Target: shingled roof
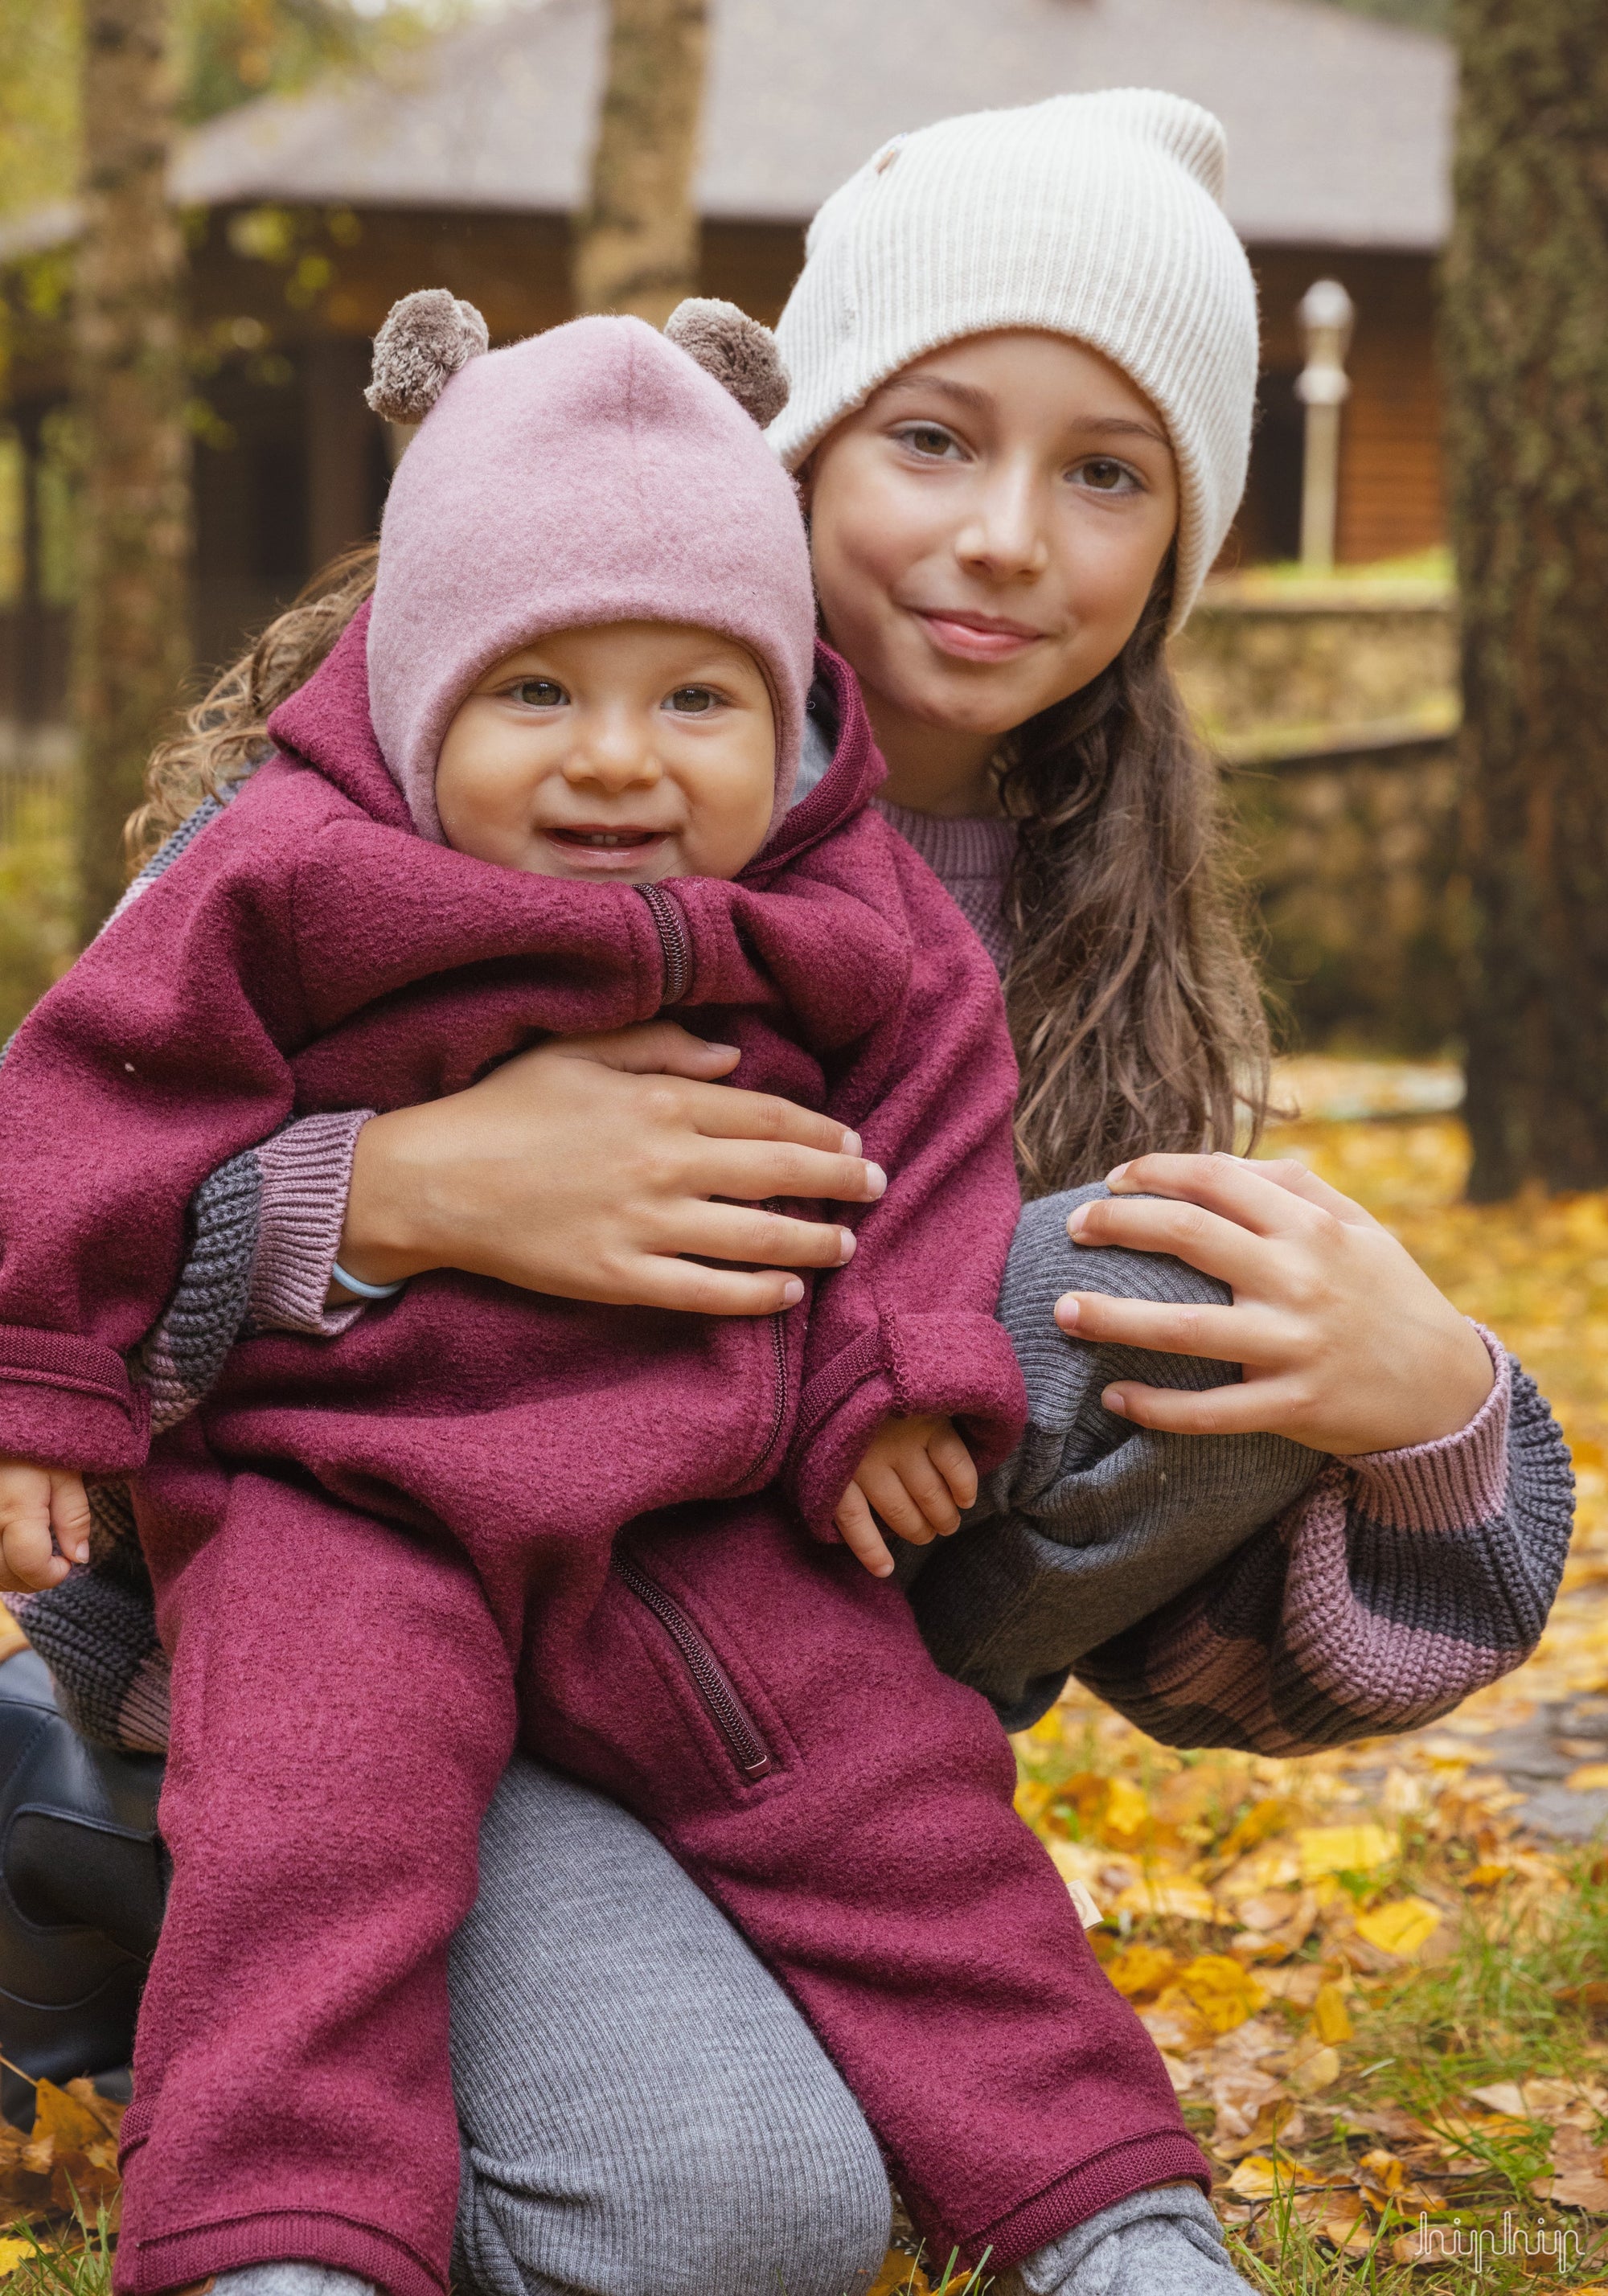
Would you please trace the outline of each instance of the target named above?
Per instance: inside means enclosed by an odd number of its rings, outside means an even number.
[[[708,217],[800,222],[888,135],[961,111],[1027,103],[1050,93],[1141,83],[1196,98],[1224,119],[1231,140],[1227,211],[1247,242],[1429,250],[1441,243],[1449,217],[1448,158],[1454,62],[1445,42],[1310,0],[716,0],[699,201]],[[182,200],[211,205],[259,201],[567,212],[579,202],[601,80],[603,0],[525,0],[390,63],[381,74],[325,84],[297,98],[267,99],[225,115],[185,140],[175,186]]]

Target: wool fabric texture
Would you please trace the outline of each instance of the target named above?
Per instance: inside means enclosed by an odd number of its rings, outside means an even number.
[[[1245,482],[1258,371],[1257,296],[1248,258],[1220,206],[1227,142],[1219,121],[1194,102],[1157,90],[1124,89],[1056,96],[1034,106],[976,113],[940,122],[888,143],[816,213],[807,239],[807,260],[776,329],[792,395],[767,435],[788,468],[795,470],[833,428],[900,369],[948,342],[992,331],[1031,328],[1069,336],[1104,354],[1146,395],[1165,421],[1178,469],[1180,517],[1171,627],[1181,627],[1230,527]]]
[[[467,362],[446,385],[399,463],[387,499],[368,638],[369,693],[378,744],[421,834],[443,842],[433,787],[440,745],[460,701],[497,660],[547,633],[631,620],[693,625],[733,639],[754,654],[767,678],[776,718],[776,817],[784,810],[795,775],[813,657],[815,612],[807,541],[794,488],[751,416],[687,354],[636,318],[590,316]]]

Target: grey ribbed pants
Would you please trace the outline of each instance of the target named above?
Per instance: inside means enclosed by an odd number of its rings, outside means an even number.
[[[588,1790],[517,1758],[506,1774],[482,1830],[480,1897],[452,1946],[453,2058],[464,2155],[454,2281],[489,2296],[850,2296],[874,2278],[888,2244],[890,2195],[877,2146],[856,2103],[804,2020],[732,1926],[636,1818]]]
[[[451,1948],[453,2055],[464,2165],[454,2264],[455,2286],[475,2296],[859,2296],[875,2276],[887,2247],[891,2202],[877,2145],[857,2106],[798,2011],[740,1937],[637,1820],[591,1791],[516,1757],[484,1822],[480,1898]],[[1227,2260],[1210,2207],[1193,2185],[1134,2194],[1026,2263],[1018,2284],[1033,2296],[1232,2296],[1245,2287]],[[345,2276],[283,2277],[268,2267],[218,2296],[370,2296]]]
[[[739,1935],[636,1820],[589,1791],[518,1759],[505,1776],[483,1829],[480,1895],[451,1953],[454,2069],[464,2154],[454,2278],[476,2296],[852,2296],[874,2276],[886,2248],[890,2199],[877,2146],[857,2106],[808,2027]],[[1235,1375],[1223,1365],[1067,1343],[1052,1323],[1053,1298],[1069,1285],[1156,1300],[1222,1300],[1223,1287],[1170,1259],[1071,1246],[1064,1218],[1090,1189],[1031,1204],[1022,1217],[1000,1303],[1030,1386],[1030,1431],[957,1540],[901,1555],[923,1631],[941,1664],[983,1690],[1016,1727],[1053,1702],[1071,1660],[1194,1579],[1289,1503],[1322,1462],[1278,1439],[1160,1437],[1110,1420],[1097,1403],[1107,1380],[1128,1375],[1191,1388]],[[1239,2282],[1198,2191],[1166,2188],[1128,2197],[1025,2264],[1020,2281],[1036,2296],[1229,2296]],[[299,2291],[240,2291],[240,2296],[309,2296]]]

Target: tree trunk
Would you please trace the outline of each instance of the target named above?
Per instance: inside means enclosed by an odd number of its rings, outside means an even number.
[[[707,39],[707,0],[611,0],[606,86],[593,163],[588,204],[576,222],[572,276],[578,310],[632,313],[660,327],[681,299],[698,292],[699,219],[693,201]]]
[[[1602,0],[1455,0],[1455,30],[1463,68],[1456,167],[1456,223],[1445,269],[1442,311],[1452,519],[1463,607],[1463,811],[1476,932],[1467,1021],[1473,1198],[1497,1201],[1531,1181],[1562,1191],[1608,1185],[1608,56]]]
[[[122,824],[140,799],[146,759],[172,713],[188,663],[186,582],[190,530],[185,373],[182,337],[183,239],[166,194],[176,102],[167,0],[86,0],[83,16],[81,235],[73,281],[77,427],[81,463],[75,640],[75,711],[82,757],[79,840],[81,931],[87,939],[116,900],[123,883]]]

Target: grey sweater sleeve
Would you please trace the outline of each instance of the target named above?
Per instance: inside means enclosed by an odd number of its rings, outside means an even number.
[[[1223,1300],[1225,1288],[1174,1259],[1071,1245],[1064,1230],[1069,1209],[1104,1191],[1091,1187],[1029,1206],[1013,1247],[999,1308],[1027,1374],[1031,1419],[1021,1447],[989,1482],[960,1534],[905,1567],[919,1622],[939,1665],[989,1695],[1010,1728],[1024,1727],[1051,1704],[1071,1671],[1153,1734],[1170,1743],[1240,1745],[1278,1754],[1415,1725],[1520,1662],[1536,1643],[1560,1578],[1571,1522],[1571,1478],[1561,1433],[1529,1381],[1491,1344],[1497,1376],[1489,1401],[1462,1434],[1409,1451],[1343,1464],[1274,1436],[1182,1437],[1137,1428],[1103,1411],[1098,1396],[1113,1379],[1198,1390],[1237,1379],[1237,1367],[1066,1340],[1053,1324],[1053,1301],[1068,1288],[1165,1300]]]

